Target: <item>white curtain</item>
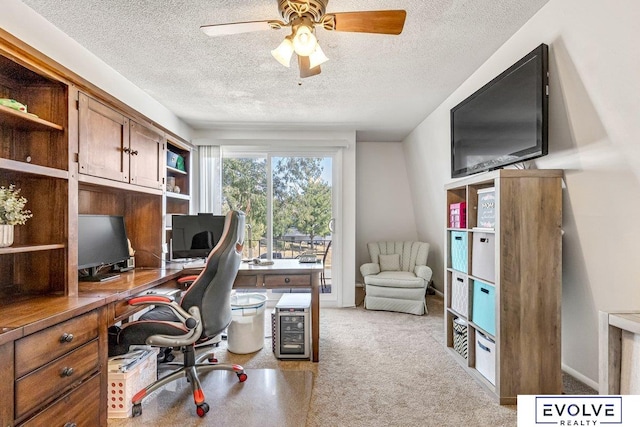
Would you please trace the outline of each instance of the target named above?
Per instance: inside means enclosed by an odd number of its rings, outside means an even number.
[[[199,208],[198,212],[212,213],[217,215],[221,214],[221,208],[222,204],[221,199],[221,170],[220,147],[216,146],[207,145],[198,147],[200,180],[199,181]]]

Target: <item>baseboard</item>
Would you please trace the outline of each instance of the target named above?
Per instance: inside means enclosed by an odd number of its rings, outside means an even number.
[[[586,376],[562,363],[561,367],[564,372],[580,381],[594,389],[599,391],[599,383],[587,377]]]

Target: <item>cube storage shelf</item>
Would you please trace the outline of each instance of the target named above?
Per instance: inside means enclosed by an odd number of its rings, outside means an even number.
[[[505,169],[481,174],[453,182],[445,186],[447,204],[445,286],[445,342],[452,356],[502,404],[516,404],[518,394],[562,394],[561,355],[561,268],[562,170],[531,170]],[[450,228],[451,205],[466,203],[466,228]],[[492,196],[495,221],[492,228],[486,226],[486,206],[479,207],[488,193]],[[462,341],[466,343],[466,353],[460,350]],[[459,336],[462,330],[467,334],[464,340]],[[468,325],[463,330],[459,323]]]

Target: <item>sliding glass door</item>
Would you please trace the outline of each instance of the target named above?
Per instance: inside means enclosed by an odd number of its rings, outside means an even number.
[[[286,259],[310,260],[314,258],[324,264],[321,292],[328,297],[335,294],[338,284],[334,277],[339,277],[333,270],[336,245],[332,242],[337,237],[333,231],[336,220],[333,185],[334,179],[334,155],[330,153],[305,153],[247,152],[236,148],[222,150],[222,213],[235,208],[244,211],[247,218],[245,258]]]

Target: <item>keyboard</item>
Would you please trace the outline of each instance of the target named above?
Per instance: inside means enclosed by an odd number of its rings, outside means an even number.
[[[197,260],[195,261],[187,262],[182,264],[182,268],[185,269],[193,269],[204,268],[207,261],[203,260]]]

